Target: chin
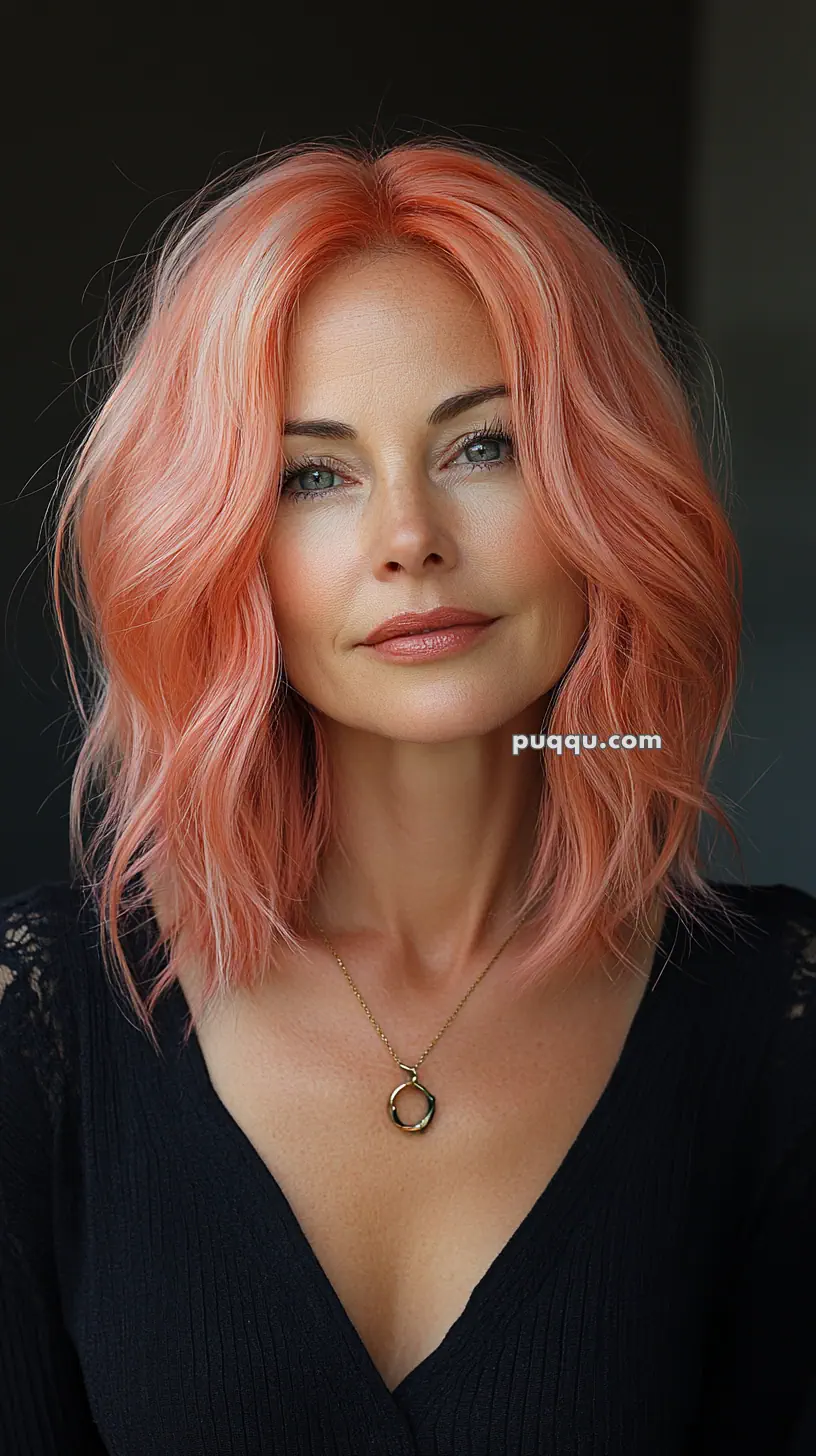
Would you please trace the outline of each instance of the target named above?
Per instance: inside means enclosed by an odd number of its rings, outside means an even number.
[[[489,702],[476,703],[459,701],[454,704],[445,705],[430,703],[395,708],[395,712],[383,713],[350,722],[350,726],[397,741],[432,744],[453,742],[485,735],[507,726],[509,750],[512,723],[520,711],[517,704],[498,704],[494,698]]]

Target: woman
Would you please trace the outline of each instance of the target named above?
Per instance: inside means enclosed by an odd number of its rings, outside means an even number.
[[[816,1358],[816,1014],[812,1000],[816,899],[789,886],[725,888],[700,876],[696,846],[701,812],[728,823],[705,786],[733,704],[740,622],[737,548],[696,444],[689,400],[620,261],[580,218],[535,180],[481,148],[430,141],[381,152],[301,144],[269,158],[166,240],[135,326],[124,328],[114,379],[75,463],[56,533],[55,582],[69,528],[76,604],[99,680],[72,785],[71,844],[81,876],[6,897],[2,1050],[3,1359],[0,1428],[8,1448],[33,1453],[482,1453],[804,1453]],[[90,843],[105,869],[97,880],[80,834],[81,805],[98,773],[108,804]]]

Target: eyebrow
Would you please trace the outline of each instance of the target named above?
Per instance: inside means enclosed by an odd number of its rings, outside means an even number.
[[[456,394],[444,400],[432,410],[427,420],[428,426],[436,426],[446,422],[470,408],[492,398],[507,397],[509,392],[504,383],[478,388]],[[342,422],[325,419],[299,420],[292,419],[284,422],[284,435],[305,435],[322,438],[355,440],[358,432],[351,426]]]

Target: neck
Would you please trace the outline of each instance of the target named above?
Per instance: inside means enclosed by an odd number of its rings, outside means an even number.
[[[376,951],[380,963],[400,964],[400,978],[457,981],[478,957],[488,960],[517,923],[520,894],[531,862],[543,783],[540,753],[513,755],[510,750],[512,732],[538,732],[542,711],[535,705],[522,726],[515,723],[471,739],[428,744],[398,741],[353,730],[330,720],[323,724],[331,764],[335,839],[323,857],[320,883],[308,905],[311,915],[333,942],[336,934],[349,949]]]

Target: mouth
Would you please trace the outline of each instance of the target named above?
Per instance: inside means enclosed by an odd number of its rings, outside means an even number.
[[[498,618],[486,618],[476,621],[454,623],[448,626],[415,628],[382,638],[375,642],[359,644],[366,650],[394,663],[425,663],[464,652],[487,637]]]
[[[403,613],[393,617],[382,623],[367,636],[360,645],[376,646],[388,641],[429,636],[442,632],[488,625],[498,619],[469,609],[440,607],[426,613]]]

